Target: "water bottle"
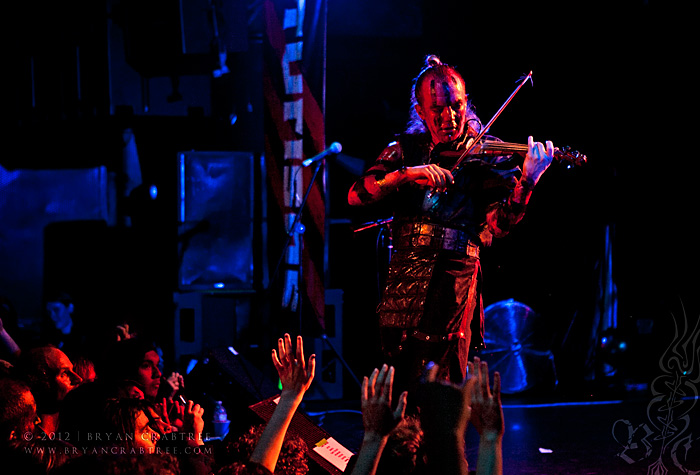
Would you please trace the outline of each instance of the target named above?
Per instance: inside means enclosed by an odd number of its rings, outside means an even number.
[[[226,411],[223,405],[222,401],[215,401],[215,407],[213,413],[213,420],[212,420],[214,428],[215,436],[222,439],[227,435],[229,427],[230,421],[228,420]]]
[[[213,414],[213,422],[228,422],[226,411],[221,401],[215,401],[215,408]]]

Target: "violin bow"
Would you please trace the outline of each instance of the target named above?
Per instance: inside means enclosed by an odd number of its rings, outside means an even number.
[[[495,121],[515,96],[525,83],[529,80],[531,85],[535,86],[532,80],[532,70],[526,75],[518,79],[519,83],[515,90],[511,94],[485,126],[481,128],[480,132],[457,160],[450,170],[453,173],[463,160],[464,158],[468,156],[473,149],[480,141],[490,128]]]

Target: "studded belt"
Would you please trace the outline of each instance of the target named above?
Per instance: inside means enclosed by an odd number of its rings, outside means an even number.
[[[394,247],[398,249],[415,248],[441,250],[450,250],[464,253],[471,257],[479,258],[480,249],[478,245],[471,241],[465,231],[428,223],[412,223],[401,223],[393,230],[392,243]]]
[[[447,341],[451,341],[462,338],[466,338],[464,332],[457,332],[451,333],[444,335],[433,335],[427,334],[418,330],[411,330],[410,335],[414,338],[424,341],[433,342]]]

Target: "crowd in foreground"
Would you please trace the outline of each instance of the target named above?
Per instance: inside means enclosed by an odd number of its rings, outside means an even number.
[[[310,470],[307,445],[289,426],[315,376],[315,354],[305,358],[302,336],[293,339],[286,333],[270,353],[282,387],[277,406],[266,424],[254,425],[243,435],[233,433],[214,445],[204,432],[204,408],[194,400],[177,400],[185,378],[177,372],[164,378],[159,350],[147,339],[129,334],[128,328],[121,328],[115,339],[104,347],[106,357],[97,362],[79,355],[71,359],[68,353],[51,344],[20,348],[0,322],[0,350],[3,356],[0,368],[0,458],[4,473],[41,474],[170,474],[174,475],[283,474],[307,474]],[[495,372],[492,392],[487,364],[476,358],[468,366],[468,378],[460,386],[437,380],[440,368],[430,363],[416,394],[401,393],[396,401],[391,401],[395,368],[383,365],[364,377],[360,394],[364,434],[359,452],[352,456],[345,472],[353,474],[470,474],[465,455],[465,431],[471,421],[480,435],[476,474],[502,474],[501,442],[504,430],[503,414],[500,401],[500,376]],[[408,398],[414,398],[408,412]]]

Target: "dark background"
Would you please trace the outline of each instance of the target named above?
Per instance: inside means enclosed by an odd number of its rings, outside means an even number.
[[[613,242],[612,272],[617,288],[619,329],[632,351],[616,364],[623,379],[647,381],[673,334],[673,315],[697,320],[697,252],[694,241],[697,163],[677,145],[681,137],[692,136],[693,112],[687,109],[690,103],[689,39],[683,9],[656,2],[493,2],[426,2],[402,9],[398,4],[381,9],[366,2],[353,3],[356,13],[329,8],[329,27],[327,138],[341,141],[348,153],[372,160],[405,122],[410,84],[426,54],[437,54],[462,72],[476,110],[485,124],[513,91],[520,76],[533,70],[534,87],[524,86],[492,127],[491,133],[507,141],[525,143],[528,135],[586,152],[590,163],[581,169],[570,170],[553,165],[538,185],[524,221],[508,236],[484,252],[484,305],[512,298],[531,307],[539,316],[544,339],[549,340],[559,366],[560,390],[586,391],[583,380],[593,378],[594,366],[606,357],[599,352],[590,360],[601,265],[605,266],[604,255],[606,226]],[[372,294],[372,259],[377,233],[371,230],[351,237],[353,244],[343,264],[331,266],[331,276],[366,296]],[[384,209],[349,209],[343,202],[348,183],[334,184],[333,210],[361,223],[390,215]],[[363,299],[347,299],[363,307],[357,312],[361,327],[373,324],[373,303]],[[638,321],[654,321],[652,334],[639,334]],[[357,280],[369,284],[358,290]]]
[[[533,308],[558,362],[561,387],[577,392],[592,373],[591,349],[607,227],[613,239],[613,274],[617,287],[619,328],[630,349],[620,365],[625,379],[647,381],[643,367],[654,364],[673,336],[673,315],[697,319],[697,154],[692,145],[695,121],[693,76],[690,70],[697,56],[690,42],[689,9],[656,2],[375,1],[357,0],[350,2],[328,1],[325,113],[327,142],[341,142],[346,162],[328,160],[329,248],[327,287],[344,290],[342,353],[356,375],[366,374],[377,364],[378,344],[374,312],[387,249],[377,245],[380,227],[354,234],[356,225],[390,216],[381,205],[352,210],[346,203],[347,190],[357,176],[346,163],[368,165],[406,124],[410,84],[427,54],[437,54],[461,71],[477,113],[485,123],[512,92],[519,77],[533,70],[534,87],[524,86],[489,132],[507,141],[526,143],[528,135],[580,150],[590,158],[586,167],[573,170],[552,166],[538,186],[524,221],[509,235],[484,252],[485,306],[512,298]],[[177,170],[174,153],[185,150],[261,152],[260,20],[256,2],[225,2],[222,39],[232,73],[213,80],[210,73],[216,66],[210,31],[197,12],[209,2],[184,2],[193,13],[187,34],[191,54],[177,54],[179,35],[173,28],[176,2],[82,2],[61,5],[12,4],[5,18],[9,53],[4,70],[8,121],[2,165],[8,170],[56,170],[98,166],[117,171],[122,152],[121,131],[128,126],[136,135],[144,184],[157,184],[159,199],[139,201],[129,210],[132,228],[115,233],[99,229],[50,243],[64,259],[39,265],[32,250],[7,239],[17,218],[4,220],[5,252],[15,256],[3,264],[3,294],[10,294],[26,321],[37,320],[39,288],[47,275],[93,285],[95,273],[105,278],[84,306],[109,318],[129,313],[145,329],[173,333],[173,293],[177,293]],[[255,292],[243,295],[254,302],[249,313],[239,312],[229,338],[257,361],[256,347],[266,348],[278,335],[266,324],[276,309],[257,305]],[[639,334],[639,320],[654,322],[652,334]],[[32,212],[14,206],[15,213],[30,219]],[[276,260],[279,250],[269,249],[270,263]],[[36,263],[29,272],[22,263]]]

